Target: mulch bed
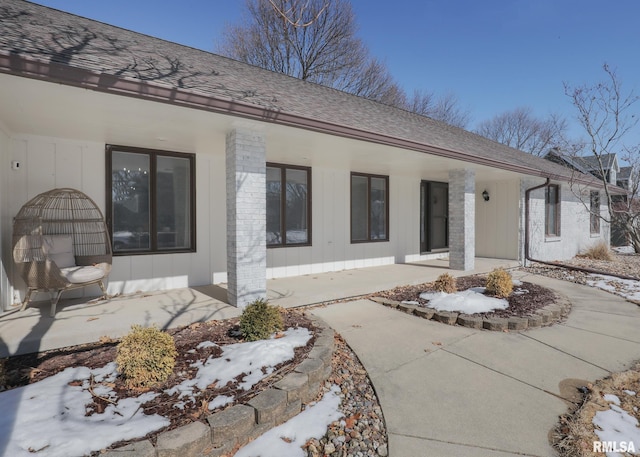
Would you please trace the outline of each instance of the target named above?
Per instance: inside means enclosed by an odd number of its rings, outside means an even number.
[[[523,282],[518,286],[514,286],[514,291],[519,289],[523,292],[518,294],[513,293],[507,298],[509,305],[507,309],[494,311],[489,313],[477,313],[476,316],[484,318],[501,317],[523,317],[531,315],[537,310],[556,301],[558,296],[552,291],[544,287],[528,282]],[[431,292],[435,291],[433,282],[416,285],[402,286],[393,289],[376,293],[371,295],[398,301],[416,301],[422,306],[427,306],[428,301],[420,298],[419,295],[424,292]],[[461,291],[476,287],[484,287],[486,283],[486,276],[474,275],[456,278],[457,291]]]
[[[137,396],[145,391],[162,392],[159,396],[143,405],[144,412],[148,414],[158,414],[170,420],[171,424],[167,428],[154,432],[145,438],[153,440],[158,433],[180,427],[194,421],[202,420],[212,413],[208,408],[208,402],[220,394],[234,396],[234,403],[245,403],[259,393],[269,387],[295,368],[307,355],[314,345],[316,329],[311,322],[302,312],[289,311],[284,313],[285,328],[302,327],[308,328],[313,335],[305,347],[296,348],[294,359],[276,366],[275,372],[247,391],[237,388],[237,384],[224,386],[211,386],[198,397],[198,404],[187,403],[183,409],[176,408],[177,396],[169,396],[163,391],[179,384],[184,380],[193,378],[198,369],[191,366],[196,361],[219,356],[222,352],[220,347],[195,348],[203,341],[210,341],[222,346],[243,341],[238,334],[238,319],[233,319],[198,323],[166,331],[174,337],[178,355],[173,373],[166,382],[152,389],[142,390],[129,390],[119,376],[113,388],[119,399]],[[115,361],[117,341],[105,339],[102,342],[33,354],[20,355],[0,360],[0,368],[3,362],[6,379],[4,389],[10,389],[30,384],[54,375],[69,367],[84,366],[90,368],[98,368]],[[87,408],[100,414],[110,403],[94,394],[94,403]],[[118,447],[127,443],[121,442],[112,446]]]

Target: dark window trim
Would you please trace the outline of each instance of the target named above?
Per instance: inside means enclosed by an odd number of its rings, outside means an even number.
[[[124,250],[114,251],[113,256],[151,255],[164,254],[187,253],[196,252],[196,165],[195,153],[182,153],[155,149],[106,144],[106,221],[111,239],[113,245],[113,215],[112,192],[112,158],[113,152],[126,152],[150,155],[150,171],[149,185],[151,197],[150,208],[150,219],[153,231],[150,227],[150,249],[144,251],[136,250],[128,251]],[[155,226],[157,212],[156,183],[156,160],[158,156],[185,158],[189,160],[190,170],[190,238],[191,244],[189,248],[169,249],[157,249],[157,230]]]
[[[389,196],[389,175],[384,175],[372,174],[357,172],[351,172],[349,184],[350,196],[350,225],[349,229],[350,235],[350,240],[351,244],[369,243],[376,242],[388,242],[390,238],[390,230],[389,211],[390,207]],[[352,180],[354,176],[363,177],[367,178],[367,197],[369,202],[371,199],[371,178],[381,178],[385,180],[385,207],[386,237],[383,239],[371,239],[371,229],[370,225],[371,221],[371,205],[368,205],[367,216],[367,240],[354,240],[352,227],[353,221],[353,201]]]
[[[307,242],[303,243],[288,243],[286,239],[286,192],[285,198],[281,198],[281,233],[284,234],[282,243],[274,244],[267,244],[267,248],[303,247],[312,245],[312,176],[311,167],[285,164],[271,162],[267,162],[265,167],[278,168],[280,172],[281,189],[286,188],[286,170],[289,169],[307,171]]]
[[[560,204],[561,200],[560,195],[560,186],[556,184],[552,184],[547,186],[545,190],[545,235],[548,237],[561,237]],[[549,205],[553,203],[554,204],[555,222],[554,227],[549,227],[549,222],[548,218],[549,210]],[[555,201],[553,202],[550,201],[550,191],[551,187],[555,189]]]
[[[600,199],[600,192],[591,190],[590,193],[590,234],[596,235],[601,233],[600,214],[600,208],[601,204]],[[595,208],[593,207],[595,202]]]

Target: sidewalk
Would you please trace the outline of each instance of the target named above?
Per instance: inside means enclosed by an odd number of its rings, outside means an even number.
[[[413,457],[418,455],[495,457],[512,455],[545,456],[556,455],[548,440],[548,434],[569,404],[563,399],[576,390],[564,385],[581,385],[629,367],[640,355],[640,308],[618,297],[596,289],[541,277],[527,276],[520,279],[541,284],[569,296],[574,308],[566,322],[550,327],[510,333],[491,332],[446,325],[422,319],[364,300],[342,303],[314,309],[314,313],[325,320],[342,335],[358,355],[367,370],[379,397],[389,432],[389,449],[391,457]]]
[[[240,315],[239,309],[227,304],[227,291],[223,286],[212,285],[149,293],[140,293],[88,302],[82,299],[61,300],[55,318],[49,318],[49,302],[32,303],[23,313],[17,309],[0,314],[0,357],[39,351],[97,341],[103,336],[114,338],[124,336],[133,324],[146,325],[154,324],[163,329],[185,325],[199,321],[236,317]],[[499,266],[507,268],[518,265],[513,261],[477,258],[474,272],[453,271],[448,269],[448,260],[437,260],[408,264],[399,264],[269,280],[267,284],[267,293],[270,303],[285,307],[293,307],[337,300],[348,297],[359,296],[405,284],[414,284],[432,281],[445,271],[457,276],[490,271]]]

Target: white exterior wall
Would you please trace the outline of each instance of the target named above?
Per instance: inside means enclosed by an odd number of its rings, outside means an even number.
[[[569,184],[561,183],[560,188],[560,237],[546,237],[545,232],[545,187],[532,192],[530,198],[530,258],[546,261],[567,260],[584,251],[598,242],[605,242],[608,246],[610,238],[608,224],[601,221],[599,234],[590,234],[589,199],[588,189],[584,200],[587,204],[587,208],[578,197],[572,193]],[[523,200],[527,189],[542,183],[540,182],[523,178],[521,192]],[[601,214],[606,214],[607,209],[606,205],[601,205]]]
[[[520,236],[520,212],[521,208],[520,199],[520,179],[515,179],[508,181],[485,181],[476,183],[476,256],[481,257],[518,260]],[[489,194],[489,201],[485,201],[481,195],[485,189]]]
[[[5,184],[9,177],[11,170],[11,158],[9,148],[9,135],[7,130],[0,123],[0,163],[3,163],[0,167],[0,234],[11,233],[11,219],[8,209],[8,200],[10,193],[6,188]],[[13,288],[9,279],[10,271],[8,271],[7,266],[12,265],[11,246],[11,241],[4,236],[0,241],[0,258],[2,261],[0,264],[0,311],[6,310],[8,305],[13,302]]]
[[[2,236],[3,265],[10,270],[7,274],[10,283],[15,285],[15,291],[8,298],[4,285],[1,292],[5,310],[9,304],[21,301],[24,296],[22,280],[12,271],[11,244],[12,220],[23,204],[39,193],[57,187],[74,187],[86,193],[105,211],[105,144],[97,142],[83,142],[66,139],[28,135],[7,136],[0,131],[0,154],[6,166],[2,167],[0,183]],[[124,294],[139,291],[164,290],[192,286],[211,284],[216,277],[219,282],[226,279],[226,225],[224,136],[219,144],[213,145],[210,150],[196,152],[196,216],[197,252],[190,253],[125,256],[114,256],[112,269],[107,286],[110,294]],[[66,292],[64,298],[100,295],[97,285]],[[13,159],[21,162],[20,170],[10,170],[10,164]],[[34,300],[48,299],[48,295],[40,294]]]
[[[361,169],[347,170],[339,170],[316,167],[312,167],[312,246],[299,247],[271,248],[267,249],[267,279],[312,274],[399,263],[405,263],[447,256],[447,253],[420,255],[420,176],[389,176],[389,228],[390,238],[388,242],[350,243],[350,172],[367,172]]]

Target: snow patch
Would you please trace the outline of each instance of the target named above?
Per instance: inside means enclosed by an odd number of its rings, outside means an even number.
[[[426,306],[440,311],[454,311],[469,314],[484,313],[493,311],[499,309],[505,309],[509,306],[507,300],[484,296],[485,287],[478,287],[459,292],[448,294],[444,292],[427,292],[420,294],[420,298],[430,301]]]
[[[329,425],[343,416],[339,409],[341,401],[339,396],[340,388],[334,385],[323,397],[319,402],[312,404],[299,414],[283,424],[270,430],[242,448],[236,453],[235,457],[303,457],[307,454],[302,448],[311,438],[319,439],[324,436]]]

